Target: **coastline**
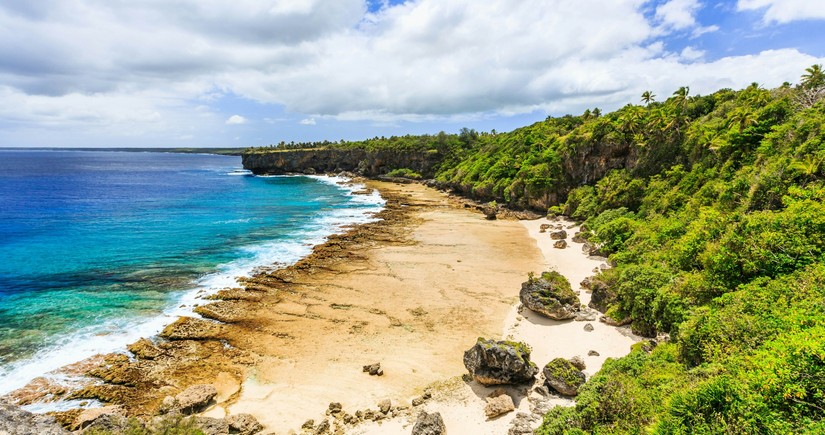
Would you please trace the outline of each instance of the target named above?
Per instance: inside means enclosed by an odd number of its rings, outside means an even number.
[[[131,357],[112,355],[90,359],[75,370],[91,373],[99,380],[70,393],[76,399],[96,399],[120,406],[130,415],[149,416],[156,413],[163,399],[192,385],[206,383],[217,387],[216,403],[200,415],[219,418],[242,413],[253,414],[266,428],[265,433],[299,432],[307,420],[321,421],[330,403],[338,402],[347,413],[376,408],[378,402],[389,398],[395,410],[380,422],[359,421],[341,428],[345,433],[408,433],[419,408],[442,412],[449,428],[486,433],[504,433],[518,415],[540,411],[554,404],[570,405],[573,401],[563,398],[535,399],[529,390],[507,388],[517,400],[517,412],[491,421],[484,418],[484,398],[491,390],[460,379],[465,372],[461,356],[479,336],[526,341],[534,347],[533,359],[540,367],[553,356],[573,357],[572,343],[586,346],[604,330],[616,332],[606,344],[598,344],[599,359],[587,358],[588,374],[594,373],[606,357],[626,354],[633,339],[595,321],[596,333],[581,333],[583,322],[552,322],[518,310],[518,289],[529,273],[557,267],[575,286],[601,262],[587,259],[572,242],[567,249],[555,251],[547,234],[538,235],[538,226],[549,221],[485,220],[482,214],[469,210],[465,202],[419,184],[397,184],[367,180],[367,189],[377,189],[387,202],[375,221],[356,225],[314,247],[311,254],[287,268],[260,273],[243,281],[245,289],[221,290],[210,298],[215,301],[195,309],[202,316],[219,322],[184,316],[142,346],[130,346]],[[374,377],[362,372],[362,366],[380,361],[385,375]],[[422,406],[411,408],[411,403],[427,391],[434,397]],[[63,423],[75,421],[77,410],[55,414]],[[590,298],[582,292],[583,304]]]

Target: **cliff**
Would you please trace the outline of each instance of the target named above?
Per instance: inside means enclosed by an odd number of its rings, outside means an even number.
[[[258,175],[333,173],[346,171],[369,177],[384,175],[393,170],[405,168],[416,172],[427,178],[434,177],[437,165],[442,161],[442,156],[437,150],[415,151],[386,149],[376,150],[359,149],[310,149],[288,150],[256,150],[242,154],[243,167]]]

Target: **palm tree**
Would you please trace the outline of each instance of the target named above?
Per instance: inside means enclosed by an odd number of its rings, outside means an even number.
[[[651,92],[649,90],[642,93],[641,97],[641,101],[645,103],[647,105],[651,105],[649,104],[655,101],[655,99],[656,95]]]
[[[801,75],[802,81],[801,83],[804,88],[811,89],[820,87],[825,85],[825,71],[824,73],[821,64],[815,64],[810,67],[806,68],[806,74]]]

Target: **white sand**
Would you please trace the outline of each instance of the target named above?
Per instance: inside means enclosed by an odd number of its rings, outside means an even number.
[[[582,357],[587,366],[585,373],[588,377],[597,372],[608,357],[618,358],[629,353],[631,345],[639,340],[625,328],[612,327],[598,321],[553,321],[524,309],[519,315],[517,302],[506,318],[502,336],[507,339],[529,343],[533,350],[531,358],[541,369],[547,362],[557,357],[570,358],[577,355]],[[490,421],[484,416],[485,398],[495,389],[484,387],[474,382],[467,384],[459,378],[454,378],[442,384],[433,386],[434,397],[421,407],[428,412],[438,411],[444,420],[448,433],[459,434],[506,434],[518,413],[532,414],[535,403],[542,402],[542,410],[554,405],[571,406],[575,403],[572,399],[551,395],[548,400],[525,386],[518,388],[506,388],[507,392],[514,400],[517,410]],[[583,279],[594,274],[593,269],[603,264],[604,260],[587,258],[581,251],[581,244],[572,242],[572,237],[579,229],[570,222],[564,221],[552,222],[544,219],[521,222],[529,234],[536,242],[544,257],[546,270],[556,270],[567,278],[575,291]],[[349,431],[354,434],[410,434],[418,409],[412,415],[394,418],[377,423],[365,423]],[[540,225],[549,223],[554,226],[562,224],[568,234],[566,249],[555,249],[549,234],[553,229],[541,234]],[[582,290],[580,296],[582,304],[589,304],[590,294]],[[530,426],[535,429],[542,421],[534,418]],[[590,332],[583,330],[588,322],[595,328]],[[600,356],[587,356],[590,349],[598,352]],[[461,352],[456,352],[455,359],[461,359]],[[517,296],[518,289],[514,288],[513,293]],[[534,271],[538,275],[543,271]]]

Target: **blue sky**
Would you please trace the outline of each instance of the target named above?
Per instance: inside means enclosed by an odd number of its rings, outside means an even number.
[[[684,84],[694,93],[708,93],[722,87],[741,88],[755,81],[771,88],[786,81],[796,83],[806,67],[825,60],[825,1],[797,0],[520,0],[234,0],[102,1],[96,0],[63,0],[38,2],[0,2],[0,114],[0,146],[92,146],[107,147],[254,146],[289,141],[356,139],[381,136],[459,131],[463,127],[504,132],[546,118],[598,107],[608,111],[639,100],[642,91],[651,90],[662,99]]]

